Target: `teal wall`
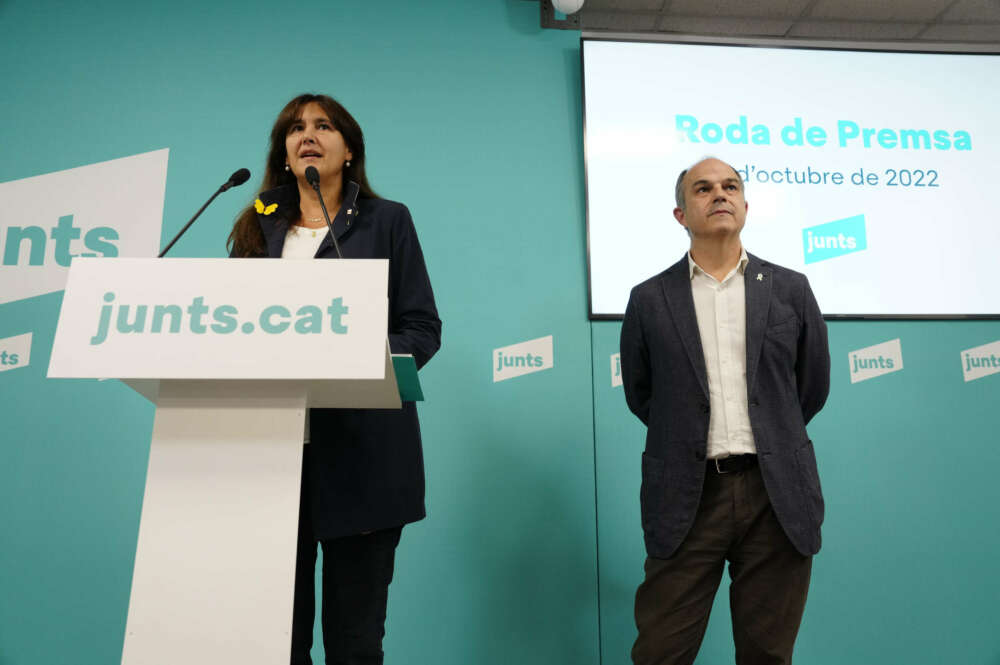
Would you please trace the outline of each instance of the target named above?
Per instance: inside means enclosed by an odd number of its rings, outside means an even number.
[[[618,323],[587,323],[578,33],[539,30],[537,3],[528,0],[306,1],[284,6],[251,0],[236,3],[154,2],[31,3],[17,0],[0,3],[0,78],[6,90],[0,113],[0,183],[166,147],[170,148],[163,235],[168,240],[221,181],[240,165],[261,173],[267,130],[284,101],[303,90],[327,91],[342,100],[366,129],[371,181],[381,195],[408,203],[417,224],[444,323],[443,349],[421,374],[428,402],[421,407],[427,470],[429,519],[405,529],[391,592],[386,662],[458,664],[624,664],[633,635],[631,604],[643,557],[638,517],[638,468],[643,432],[610,382],[609,357],[617,348]],[[1000,655],[992,604],[1000,590],[989,566],[998,551],[995,404],[1000,402],[1000,375],[964,384],[957,351],[1000,338],[1000,324],[992,323],[833,323],[834,394],[812,428],[828,503],[828,521],[800,643],[801,663],[958,663],[997,665]],[[120,658],[153,411],[143,400],[116,382],[46,380],[45,371],[61,298],[61,293],[0,305],[0,338],[34,332],[31,366],[0,374],[0,665],[106,665]],[[173,251],[178,256],[220,257],[231,220],[252,194],[255,181],[220,198]],[[491,349],[551,334],[555,344],[554,369],[493,384]],[[847,378],[846,351],[900,336],[907,369],[852,386]],[[699,663],[732,661],[725,603],[717,606]]]

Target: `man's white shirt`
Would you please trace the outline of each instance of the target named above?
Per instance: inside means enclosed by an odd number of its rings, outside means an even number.
[[[688,253],[689,272],[697,322],[704,354],[709,389],[710,411],[707,456],[711,459],[743,454],[757,454],[749,417],[746,377],[746,307],[744,274],[748,259],[745,248],[737,265],[720,282],[700,268]]]

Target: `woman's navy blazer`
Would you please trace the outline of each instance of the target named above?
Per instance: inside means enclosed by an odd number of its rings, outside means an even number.
[[[303,509],[310,510],[315,538],[322,540],[403,525],[425,517],[425,487],[421,439],[416,404],[405,401],[401,410],[373,409],[311,409],[310,414],[310,443],[305,446],[303,465]],[[358,199],[356,215],[349,222],[343,206],[332,223],[344,258],[389,258],[389,308],[388,337],[392,354],[413,354],[418,368],[423,366],[440,347],[441,325],[419,241],[408,209],[403,205],[386,199]],[[259,198],[266,206],[277,202],[278,208],[270,215],[257,214],[270,258],[280,258],[289,222],[299,215],[298,188],[293,184],[260,193]],[[338,258],[328,233],[316,252],[316,258]]]

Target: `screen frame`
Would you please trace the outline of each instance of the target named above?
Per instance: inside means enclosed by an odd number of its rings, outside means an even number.
[[[992,45],[945,43],[920,45],[909,48],[907,43],[895,42],[869,42],[716,37],[697,35],[655,35],[639,33],[599,33],[583,31],[580,40],[581,92],[583,141],[587,279],[588,321],[622,321],[624,314],[594,314],[593,307],[589,178],[588,159],[585,48],[586,42],[657,43],[703,46],[722,46],[779,49],[895,53],[938,55],[973,55],[1000,56],[1000,51]],[[857,321],[864,320],[887,321],[979,321],[1000,320],[1000,312],[993,314],[824,314],[823,319],[830,321]]]

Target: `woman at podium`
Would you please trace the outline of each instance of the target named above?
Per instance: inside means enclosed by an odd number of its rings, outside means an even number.
[[[382,643],[388,592],[402,526],[425,517],[423,460],[417,411],[414,402],[404,402],[402,410],[312,409],[307,420],[303,464],[292,634],[291,665],[309,664],[315,613],[314,582],[318,543],[323,547],[322,594],[322,629],[327,662],[383,663]],[[389,258],[389,343],[393,354],[413,354],[419,369],[440,347],[441,326],[418,238],[407,207],[378,197],[369,185],[365,170],[365,145],[361,128],[345,108],[329,96],[308,94],[296,97],[283,108],[273,125],[262,188],[253,204],[239,214],[228,240],[231,256],[310,259],[360,258]],[[329,214],[334,236],[330,233],[320,196]],[[318,179],[318,193],[310,183]]]

